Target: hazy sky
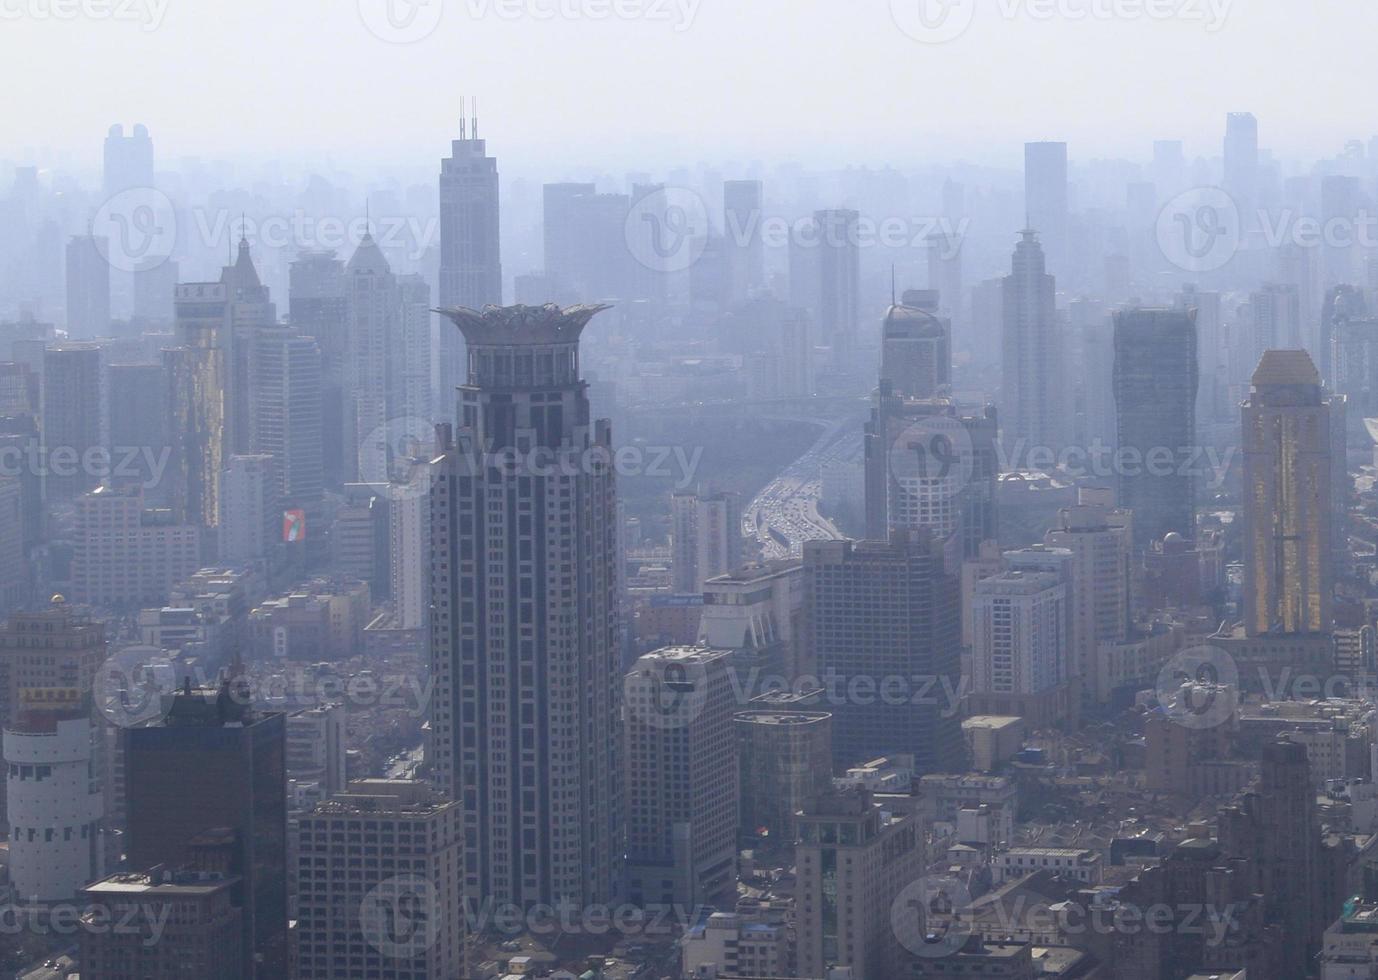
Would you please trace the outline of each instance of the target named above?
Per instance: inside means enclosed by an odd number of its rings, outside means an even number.
[[[631,168],[697,160],[797,159],[807,164],[909,164],[981,157],[1017,167],[1024,139],[1068,139],[1074,159],[1113,155],[1146,158],[1151,138],[1183,138],[1190,156],[1218,154],[1225,112],[1245,108],[1260,116],[1261,142],[1286,158],[1331,155],[1348,139],[1378,133],[1372,107],[1378,72],[1367,42],[1378,33],[1378,3],[1366,0],[222,0],[0,0],[0,77],[5,95],[0,155],[22,162],[53,149],[81,167],[96,163],[102,135],[112,121],[149,125],[162,166],[184,155],[344,159],[430,165],[457,130],[461,93],[478,95],[484,132],[499,155],[524,170],[560,161]],[[920,3],[936,5],[920,19]]]

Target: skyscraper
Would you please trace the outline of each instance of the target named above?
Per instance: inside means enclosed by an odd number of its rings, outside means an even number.
[[[924,528],[953,546],[953,560],[978,557],[982,542],[997,539],[996,491],[999,468],[997,414],[989,405],[981,415],[967,415],[949,398],[908,399],[892,393],[886,380],[882,380],[864,439],[867,537],[884,541],[893,530]]]
[[[213,528],[218,522],[220,477],[234,439],[232,430],[231,375],[234,364],[232,332],[231,288],[226,282],[178,284],[176,294],[178,347],[162,351],[168,401],[166,413],[172,451],[168,468],[171,506],[177,519]]]
[[[1114,384],[1117,425],[1117,458],[1122,463],[1119,475],[1119,504],[1134,513],[1134,548],[1142,552],[1174,531],[1190,542],[1195,540],[1195,524],[1196,408],[1199,369],[1194,310],[1136,309],[1116,313]]]
[[[320,349],[315,339],[284,328],[260,331],[256,341],[254,373],[256,423],[255,452],[271,454],[275,459],[282,503],[291,507],[311,510],[320,502],[324,483],[322,370]]]
[[[1017,715],[1028,719],[1033,727],[1041,727],[1069,717],[1068,611],[1067,586],[1052,572],[1014,570],[983,579],[975,586],[971,692],[982,714]]]
[[[734,698],[728,651],[670,647],[644,655],[633,666],[624,683],[627,707],[626,770],[629,899],[634,905],[694,907],[705,904],[735,903],[737,842],[738,762],[733,728]]]
[[[347,791],[322,802],[299,820],[298,975],[303,980],[335,980],[347,977],[373,977],[379,980],[445,980],[466,975],[459,853],[463,834],[458,804],[441,798],[423,783],[408,780],[366,779],[350,782]],[[362,823],[370,828],[367,834],[357,832]]]
[[[1227,114],[1223,156],[1223,189],[1233,198],[1247,229],[1252,222],[1251,209],[1257,205],[1259,149],[1257,120],[1253,114],[1245,112],[1232,112]]]
[[[818,237],[813,247],[817,250],[818,298],[815,306],[821,339],[832,348],[834,365],[846,369],[852,368],[859,338],[860,298],[860,264],[859,213],[852,210],[836,209],[815,212],[813,233]]]
[[[818,671],[844,691],[865,690],[873,693],[867,697],[848,697],[832,704],[834,757],[838,766],[850,766],[885,754],[913,754],[917,773],[941,771],[960,763],[963,749],[955,698],[960,679],[960,589],[957,577],[946,569],[941,542],[922,529],[897,531],[888,541],[809,541],[803,546],[811,658]],[[895,698],[896,683],[908,692]],[[922,683],[922,693],[909,687]]]
[[[151,495],[161,488],[154,486],[160,460],[169,452],[166,430],[164,375],[162,364],[150,363],[110,365],[107,372],[108,383],[107,416],[109,420],[108,444],[110,448],[112,467],[111,482],[117,485],[141,482]]]
[[[168,697],[161,723],[126,729],[127,857],[130,868],[147,869],[159,864],[174,867],[186,864],[209,837],[224,843],[227,871],[243,877],[244,962],[254,964],[244,975],[265,980],[287,976],[285,715],[279,712],[258,712],[247,705],[248,693],[227,680],[219,690],[186,688]]]
[[[1332,461],[1331,414],[1317,370],[1304,350],[1271,350],[1265,353],[1254,374],[1252,390],[1243,407],[1245,627],[1250,637],[1270,633],[1319,633],[1331,628],[1333,560],[1331,552]]]
[[[130,135],[125,135],[122,124],[111,125],[104,142],[103,151],[103,191],[107,198],[123,191],[138,188],[152,188],[154,176],[154,148],[146,126],[142,124],[135,124]]]
[[[346,414],[346,440],[345,471],[350,481],[375,479],[387,472],[385,460],[374,459],[377,453],[386,452],[385,428],[390,420],[388,409],[388,382],[389,366],[397,356],[397,337],[401,312],[401,294],[386,258],[370,234],[366,233],[347,264],[345,273],[348,302],[348,351],[345,369]]]
[[[473,899],[529,905],[566,899],[582,905],[607,901],[618,893],[622,872],[616,505],[609,424],[591,419],[586,386],[579,374],[579,336],[601,306],[447,310],[448,328],[464,331],[469,378],[460,391],[460,427],[433,468],[431,526],[433,696],[429,753],[441,791],[464,806],[466,893]]]
[[[290,267],[290,323],[299,335],[315,340],[320,352],[320,374],[322,465],[325,483],[335,488],[345,481],[345,366],[348,348],[348,299],[345,294],[344,263],[331,251],[302,251]]]
[[[477,113],[474,109],[471,132],[465,119],[461,120],[460,138],[451,142],[451,156],[442,159],[439,179],[440,221],[440,264],[438,298],[440,306],[477,309],[503,303],[499,219],[499,176],[496,159],[486,154],[486,140],[479,139]],[[438,354],[440,386],[436,407],[439,419],[454,419],[457,389],[464,381],[465,374],[462,338],[457,330],[441,329]]]
[[[760,225],[764,218],[762,183],[757,180],[729,180],[724,183],[724,233],[726,242],[727,274],[727,297],[730,303],[740,303],[765,284],[764,243]]]
[[[108,252],[108,241],[105,237],[89,235],[72,236],[66,247],[66,308],[68,336],[74,340],[108,336],[111,318],[111,293],[110,266],[106,259]]]
[[[1065,385],[1061,337],[1056,317],[1054,277],[1046,273],[1044,254],[1034,230],[1023,231],[1012,258],[1012,274],[1003,279],[1002,392],[1000,406],[1003,438],[1007,455],[1013,465],[1020,466],[1032,450],[1060,452],[1066,436]]]
[[[797,972],[802,977],[824,977],[831,966],[850,966],[857,978],[902,977],[900,940],[894,927],[895,903],[922,874],[926,860],[922,822],[919,814],[888,811],[864,789],[829,794],[813,802],[799,817],[799,842],[795,853],[797,870],[795,924],[797,939]]]
[[[73,344],[43,350],[43,392],[42,431],[46,469],[44,493],[48,502],[69,501],[99,484],[99,474],[88,470],[89,452],[105,446],[103,419],[105,380],[104,352],[95,344]]]
[[[890,305],[882,327],[880,378],[890,382],[894,393],[902,397],[921,399],[937,397],[951,385],[952,353],[952,323],[935,315],[937,305],[935,291],[905,291],[902,302]]]
[[[259,333],[276,327],[276,309],[270,298],[269,290],[261,282],[251,256],[249,245],[242,231],[235,262],[222,268],[221,282],[226,288],[230,329],[229,336],[227,409],[228,417],[228,453],[250,453],[254,438],[255,415],[253,402],[252,365],[256,340]]]
[[[1026,226],[1040,234],[1056,261],[1065,260],[1068,243],[1068,156],[1066,142],[1031,142],[1025,144],[1024,159]]]

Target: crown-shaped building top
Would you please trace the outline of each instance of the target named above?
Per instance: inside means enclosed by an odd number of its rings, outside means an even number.
[[[434,311],[447,317],[460,329],[469,345],[478,347],[527,346],[577,343],[584,328],[596,314],[610,308],[604,304],[587,304],[562,308],[552,302],[539,306],[525,305],[499,306],[489,305],[478,311],[463,307],[438,308]]]

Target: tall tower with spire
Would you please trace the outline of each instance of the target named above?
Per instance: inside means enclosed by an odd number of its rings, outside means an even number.
[[[461,100],[460,138],[451,142],[451,156],[442,159],[439,180],[440,256],[438,298],[440,306],[476,309],[503,303],[499,226],[499,177],[496,158],[487,155],[486,141],[479,137],[477,109],[473,99],[469,117],[465,117]],[[439,360],[439,389],[436,410],[439,420],[454,419],[457,389],[465,380],[464,343],[459,331],[447,328],[440,331]]]
[[[1054,277],[1046,272],[1045,257],[1035,230],[1024,230],[1012,258],[1012,274],[1003,279],[1002,398],[1000,404],[1002,435],[1009,459],[1021,466],[1031,451],[1058,453],[1063,449],[1067,423],[1064,363],[1061,357],[1061,338],[1056,318]]]

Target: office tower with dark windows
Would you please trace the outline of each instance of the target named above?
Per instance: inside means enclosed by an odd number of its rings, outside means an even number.
[[[1194,312],[1189,310],[1133,309],[1115,314],[1114,390],[1116,406],[1118,458],[1123,469],[1119,474],[1119,505],[1133,512],[1134,549],[1144,551],[1173,531],[1189,542],[1195,540],[1196,438],[1196,410],[1199,366]]]
[[[760,848],[791,848],[797,838],[798,814],[832,789],[832,716],[829,712],[807,709],[807,700],[800,706],[774,702],[766,697],[756,699],[734,717],[738,757],[739,787],[739,838]]]
[[[72,236],[66,247],[66,313],[68,336],[73,339],[85,339],[108,336],[111,318],[111,296],[110,265],[106,258],[109,248],[107,238],[89,235]]]
[[[111,483],[115,485],[141,484],[152,499],[158,499],[160,470],[158,461],[167,459],[170,449],[166,431],[164,373],[161,363],[142,364],[111,364],[108,369],[108,443],[111,454]]]
[[[1320,633],[1332,628],[1332,584],[1334,572],[1331,525],[1333,464],[1330,427],[1332,412],[1315,367],[1307,353],[1299,350],[1272,350],[1265,353],[1254,374],[1252,390],[1242,409],[1244,464],[1244,574],[1245,628],[1250,637],[1271,633]]]
[[[1068,162],[1067,144],[1063,142],[1032,142],[1025,144],[1024,153],[1025,205],[1027,227],[1039,233],[1056,263],[1067,259],[1069,208]]]
[[[1002,371],[1001,424],[1006,453],[1013,466],[1021,466],[1031,451],[1061,453],[1066,435],[1066,389],[1062,339],[1056,315],[1054,277],[1045,271],[1045,258],[1035,230],[1023,231],[1012,258],[1012,274],[1003,279]]]
[[[106,380],[104,351],[96,344],[69,344],[61,347],[46,349],[43,354],[43,395],[42,428],[46,467],[43,493],[48,503],[68,501],[98,485],[101,474],[91,466],[92,452],[99,452],[105,445],[104,404]]]
[[[243,948],[244,976],[265,979],[287,976],[287,946],[285,714],[251,709],[245,689],[231,687],[242,682],[226,680],[219,689],[197,689],[188,684],[174,695],[164,695],[164,715],[159,722],[125,730],[126,842],[127,864],[131,869],[176,868],[195,862],[208,848],[222,855],[222,870],[243,879],[237,896],[244,913]]]
[[[903,301],[890,306],[882,326],[880,378],[890,382],[894,394],[902,397],[920,399],[935,398],[950,388],[952,364],[952,329],[950,321],[936,316],[937,294],[933,290],[904,292]]]
[[[319,350],[320,361],[321,439],[321,463],[326,484],[337,487],[345,481],[345,366],[348,349],[348,299],[345,292],[344,264],[332,250],[301,251],[289,267],[289,319],[294,332],[300,336],[314,339]]]
[[[472,121],[461,120],[460,139],[451,141],[451,156],[442,159],[439,180],[440,222],[440,266],[437,298],[440,306],[480,309],[488,305],[502,305],[503,295],[500,247],[499,203],[499,174],[496,159],[486,153],[486,140],[479,139],[476,109]],[[440,330],[438,401],[435,406],[438,419],[449,420],[454,416],[458,387],[465,382],[463,340],[458,332],[447,328]]]
[[[665,908],[736,903],[738,785],[737,746],[733,736],[734,693],[728,651],[672,646],[647,654],[635,662],[625,680],[628,899],[635,905]]]
[[[610,425],[591,419],[586,385],[579,373],[579,334],[601,307],[557,307],[446,311],[448,329],[462,329],[467,347],[468,381],[460,390],[460,427],[431,470],[432,696],[430,760],[441,791],[464,806],[466,895],[523,907],[565,899],[583,905],[615,899],[623,880],[617,514]],[[489,465],[493,459],[513,459],[514,465]]]
[[[926,864],[924,834],[920,815],[889,810],[863,789],[829,794],[815,801],[798,818],[799,841],[796,850],[795,922],[798,976],[825,977],[832,966],[849,966],[856,978],[902,977],[900,933],[895,926],[908,910],[895,908],[908,887],[919,879]]]
[[[764,245],[761,224],[764,219],[762,182],[758,180],[728,180],[723,184],[724,206],[724,234],[726,243],[727,297],[730,303],[742,303],[765,285],[765,266]]]
[[[843,768],[885,755],[913,754],[917,774],[946,770],[961,764],[963,746],[956,700],[960,678],[961,621],[959,580],[945,565],[942,542],[923,529],[896,531],[888,541],[809,541],[803,545],[811,659],[816,669],[846,691],[859,684],[876,695],[848,699],[834,708],[833,737],[835,763]],[[906,688],[923,678],[924,691],[895,697],[895,685]]]
[[[296,928],[297,976],[305,980],[369,977],[384,980],[449,980],[470,975],[465,967],[464,924],[467,918],[462,902],[462,830],[459,804],[442,798],[423,782],[395,779],[363,779],[350,782],[346,791],[322,802],[299,819]]]

